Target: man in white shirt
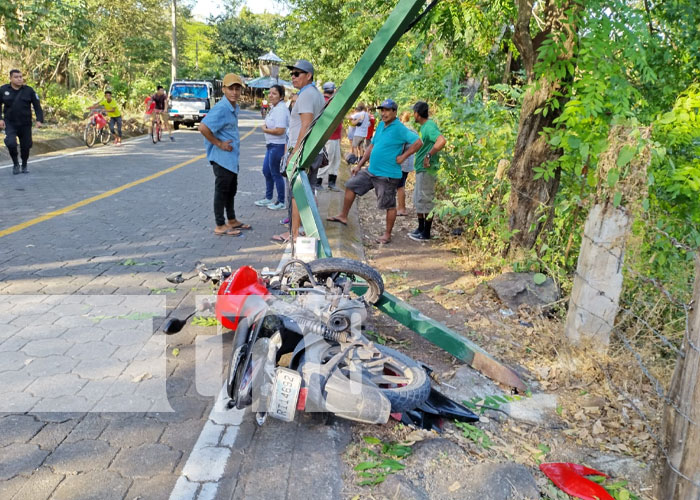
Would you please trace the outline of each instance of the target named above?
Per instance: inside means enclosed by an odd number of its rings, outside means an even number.
[[[366,110],[366,106],[361,102],[356,108],[356,112],[351,117],[351,122],[356,126],[352,141],[352,152],[360,159],[363,155],[365,150],[364,146],[370,123],[369,115]]]
[[[300,59],[293,65],[287,66],[291,73],[292,85],[299,90],[297,99],[291,112],[288,133],[288,150],[290,158],[308,131],[314,119],[322,113],[325,103],[323,96],[313,83],[314,71],[313,65],[307,60]],[[297,238],[301,223],[301,219],[294,199],[292,196],[292,226],[291,237]],[[313,187],[316,183],[317,168],[309,170],[309,181]],[[286,240],[283,234],[272,238]]]

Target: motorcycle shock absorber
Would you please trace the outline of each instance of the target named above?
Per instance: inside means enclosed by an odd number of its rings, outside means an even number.
[[[348,334],[345,332],[333,331],[326,325],[320,321],[302,317],[295,317],[294,320],[299,326],[302,332],[309,332],[321,336],[325,339],[334,342],[348,342]]]

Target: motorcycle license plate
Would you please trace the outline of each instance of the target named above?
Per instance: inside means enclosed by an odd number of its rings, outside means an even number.
[[[275,383],[275,388],[270,403],[269,411],[270,415],[281,420],[289,422],[294,419],[298,397],[301,385],[301,375],[295,371],[282,367],[278,367]]]

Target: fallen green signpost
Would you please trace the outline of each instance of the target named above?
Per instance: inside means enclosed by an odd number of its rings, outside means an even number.
[[[368,83],[401,37],[418,19],[426,0],[400,0],[358,62],[304,138],[302,144],[293,155],[287,169],[287,176],[291,183],[293,195],[307,236],[320,240],[319,257],[331,257],[332,253],[306,172],[334,130],[341,122]],[[418,310],[385,291],[375,307],[394,319],[482,373],[502,384],[523,391],[527,388],[513,370],[498,362],[477,345],[440,323],[422,314]]]

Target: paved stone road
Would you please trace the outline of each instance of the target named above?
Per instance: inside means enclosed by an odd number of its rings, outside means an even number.
[[[177,142],[153,145],[142,138],[124,144],[122,148],[104,147],[50,159],[33,157],[29,175],[12,176],[8,168],[0,168],[0,335],[0,499],[28,499],[294,498],[314,492],[316,498],[337,498],[341,487],[339,455],[348,436],[346,424],[328,424],[304,415],[291,425],[273,421],[258,429],[246,414],[212,410],[222,382],[221,374],[231,334],[215,335],[215,328],[191,326],[170,338],[152,331],[166,313],[184,318],[192,309],[196,295],[211,293],[211,289],[192,280],[173,288],[163,277],[174,270],[189,274],[198,260],[212,267],[226,264],[276,267],[283,249],[268,239],[281,230],[280,215],[251,205],[261,195],[264,142],[253,113],[244,113],[240,132],[254,131],[244,141],[236,216],[255,228],[239,238],[213,236],[211,167],[201,158],[157,177],[153,175],[199,156],[203,150],[200,134],[185,130],[176,133]]]

